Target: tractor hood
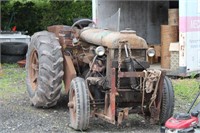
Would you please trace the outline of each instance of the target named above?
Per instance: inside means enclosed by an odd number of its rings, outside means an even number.
[[[130,43],[131,48],[136,49],[147,49],[148,47],[146,41],[142,38],[136,35],[135,31],[130,30],[126,30],[119,32],[107,30],[94,28],[87,28],[89,27],[82,29],[80,32],[80,40],[89,43],[97,45],[101,45],[110,48],[118,48],[119,41],[128,41],[129,45]]]

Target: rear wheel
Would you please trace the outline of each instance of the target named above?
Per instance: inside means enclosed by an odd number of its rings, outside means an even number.
[[[167,77],[165,77],[164,80],[164,84],[163,93],[161,106],[160,119],[160,123],[163,124],[173,115],[174,107],[174,92],[172,84],[169,78]]]
[[[69,102],[68,104],[70,112],[70,126],[76,130],[85,130],[87,129],[89,125],[90,111],[90,106],[89,99],[88,90],[85,83],[84,79],[77,77],[78,78],[74,78],[71,82],[69,96]]]
[[[45,107],[45,108],[54,106],[57,102],[57,101],[60,97],[60,93],[62,85],[62,78],[64,73],[63,70],[63,58],[61,50],[61,47],[56,38],[54,34],[46,31],[36,33],[32,36],[31,43],[28,48],[26,65],[27,75],[26,83],[30,99],[33,105],[37,107]]]

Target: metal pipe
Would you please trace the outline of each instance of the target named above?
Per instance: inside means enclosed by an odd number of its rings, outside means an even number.
[[[126,44],[124,45],[125,49],[125,52],[127,59],[129,56],[127,48],[127,45]]]
[[[92,70],[93,64],[94,66],[95,61],[98,56],[97,55],[93,58],[92,65],[91,64],[90,68],[87,74],[86,73],[86,77],[87,79]]]

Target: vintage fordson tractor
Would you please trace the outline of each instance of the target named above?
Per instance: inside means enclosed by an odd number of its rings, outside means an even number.
[[[64,85],[67,94],[69,94],[69,104],[63,103],[69,106],[70,120],[70,126],[77,130],[87,130],[89,123],[89,119],[93,116],[98,117],[112,124],[121,124],[122,120],[128,118],[128,114],[132,113],[136,113],[149,117],[152,123],[164,123],[168,118],[172,116],[174,105],[174,94],[172,84],[168,77],[165,76],[165,72],[160,70],[150,69],[150,66],[146,60],[147,55],[152,56],[155,54],[154,50],[148,48],[146,41],[140,37],[136,35],[135,31],[129,30],[129,29],[119,32],[101,29],[96,28],[91,20],[86,19],[77,21],[73,26],[50,26],[47,31],[38,32],[33,35],[28,49],[26,66],[27,74],[27,88],[31,102],[36,107],[40,107],[47,108],[55,105],[60,97],[61,89]],[[87,28],[80,24],[86,21],[91,22]]]

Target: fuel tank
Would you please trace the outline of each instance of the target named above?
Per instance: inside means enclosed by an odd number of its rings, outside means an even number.
[[[80,40],[89,43],[97,45],[101,45],[110,48],[118,48],[119,41],[128,41],[129,45],[130,43],[131,48],[136,49],[147,49],[148,47],[146,41],[142,38],[136,35],[136,32],[131,30],[124,30],[119,32],[102,29],[92,28],[87,27],[87,28],[82,29],[80,32]]]

